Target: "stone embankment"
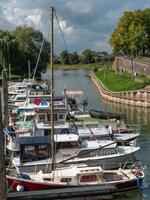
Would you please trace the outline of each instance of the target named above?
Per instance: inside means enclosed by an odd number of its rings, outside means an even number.
[[[96,74],[92,74],[91,77],[102,97],[107,100],[117,103],[121,103],[129,105],[139,106],[146,107],[150,107],[150,90],[138,90],[122,92],[113,92],[108,90],[103,84],[95,75]]]
[[[126,71],[132,74],[142,74],[150,77],[150,58],[140,58],[142,59],[134,58],[130,59],[132,58],[118,57],[116,57],[113,64],[112,68],[114,71],[123,72],[121,71]]]

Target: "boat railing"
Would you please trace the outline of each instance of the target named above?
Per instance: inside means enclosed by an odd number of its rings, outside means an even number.
[[[141,125],[139,124],[126,124],[126,126],[129,131],[129,132],[133,133],[140,134],[141,129]]]
[[[118,127],[114,130],[112,131],[115,133],[122,133],[120,134],[127,133],[136,134],[140,134],[141,129],[141,125],[137,124],[126,124],[126,126],[124,127]]]
[[[141,170],[145,169],[144,168],[141,162],[139,161],[132,161],[130,162],[126,162],[122,167],[122,169],[136,169],[134,168]]]

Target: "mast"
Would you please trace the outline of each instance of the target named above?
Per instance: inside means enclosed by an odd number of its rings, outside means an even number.
[[[28,78],[31,79],[31,71],[30,60],[28,60]]]
[[[54,7],[51,7],[51,32],[50,53],[50,58],[51,74],[51,154],[52,158],[51,167],[51,171],[55,170],[54,169],[54,158],[55,154],[54,137],[54,74],[53,63],[54,47],[54,18],[53,20],[54,16]]]
[[[0,181],[0,198],[1,200],[5,200],[7,199],[7,195],[6,180],[5,164],[5,160],[4,149],[5,148],[7,147],[4,147],[4,138],[3,129],[3,125],[2,120],[3,122],[2,115],[2,109],[1,94],[2,91],[0,91],[0,176],[1,174]]]

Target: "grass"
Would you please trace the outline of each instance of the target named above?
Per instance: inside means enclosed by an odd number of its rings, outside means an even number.
[[[113,62],[102,62],[98,63],[84,64],[78,63],[80,64],[70,64],[66,65],[58,64],[54,64],[55,68],[68,70],[71,69],[75,69],[73,70],[78,69],[85,69],[83,68],[88,69],[96,69],[104,67],[111,67],[112,63]]]
[[[95,72],[95,74],[102,82],[110,91],[118,92],[123,91],[127,91],[132,90],[141,89],[145,87],[145,83],[141,83],[137,82],[131,78],[131,75],[126,72],[124,72],[121,74],[116,74],[115,72],[111,71],[102,70],[100,71]]]
[[[145,84],[150,84],[150,78],[149,78],[144,75],[137,75],[136,78],[140,80],[143,80]]]

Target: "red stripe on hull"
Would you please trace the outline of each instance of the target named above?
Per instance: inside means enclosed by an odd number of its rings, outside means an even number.
[[[40,183],[29,180],[21,179],[23,180],[15,179],[14,179],[10,177],[7,178],[8,186],[9,187],[11,187],[15,193],[16,191],[17,193],[17,189],[16,189],[18,185],[22,185],[24,187],[24,191],[30,191],[45,190],[56,189],[65,188],[65,185],[55,184],[48,184]]]

